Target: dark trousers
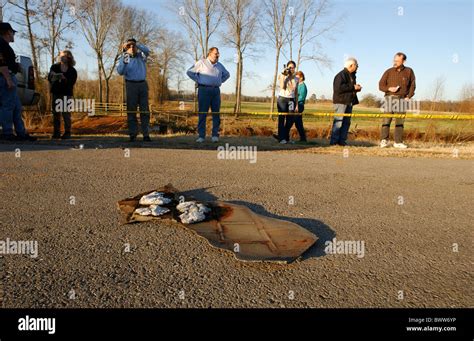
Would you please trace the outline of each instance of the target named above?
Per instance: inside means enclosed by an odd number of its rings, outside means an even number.
[[[138,136],[138,130],[137,107],[139,107],[140,115],[140,119],[141,129],[144,137],[149,136],[149,131],[150,115],[148,101],[148,86],[146,82],[135,83],[126,81],[126,86],[127,110],[127,118],[129,133],[130,136]]]
[[[303,124],[302,114],[304,111],[304,103],[300,102],[299,104],[298,102],[298,114],[292,115],[288,115],[286,121],[285,126],[286,136],[286,140],[289,141],[291,128],[295,125],[297,130],[300,137],[300,141],[306,141],[306,136]]]
[[[288,98],[279,96],[277,102],[277,108],[279,113],[294,113],[295,109],[295,102],[294,98]],[[289,133],[286,129],[287,122],[290,116],[291,115],[278,115],[278,138],[280,141],[289,139]]]
[[[56,110],[58,106],[58,101],[62,101],[72,99],[72,96],[68,96],[53,94],[52,97],[52,101],[53,123],[53,136],[59,136],[61,132],[61,115],[64,122],[64,131],[67,136],[71,134],[72,121],[71,120],[71,113],[67,109],[68,106],[67,103],[62,103],[62,111]]]
[[[297,130],[300,137],[300,141],[306,141],[306,137],[304,128],[303,124],[302,115],[294,114],[296,115],[288,115],[286,121],[285,125],[286,139],[288,142],[290,139],[290,132],[293,125],[295,125]]]

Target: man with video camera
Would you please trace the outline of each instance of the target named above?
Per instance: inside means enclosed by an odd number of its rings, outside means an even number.
[[[137,105],[139,107],[141,128],[143,136],[143,141],[151,141],[149,134],[149,128],[150,116],[148,100],[148,86],[146,80],[146,62],[150,52],[149,48],[139,43],[133,38],[123,44],[123,53],[118,63],[117,72],[121,75],[125,77],[126,85],[127,117],[128,126],[130,138],[130,142],[134,142],[138,134]]]

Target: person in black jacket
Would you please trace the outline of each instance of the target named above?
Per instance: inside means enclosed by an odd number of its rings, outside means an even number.
[[[73,89],[77,79],[77,72],[75,68],[75,61],[71,52],[67,50],[60,52],[59,58],[59,62],[51,66],[48,78],[51,87],[53,120],[53,128],[54,130],[52,138],[55,139],[67,139],[71,138],[71,113],[68,109],[67,100],[73,98]],[[61,116],[63,117],[65,134],[60,135],[61,125]],[[62,110],[55,110],[58,108],[62,108]]]
[[[38,139],[28,134],[22,116],[22,107],[20,97],[18,91],[18,81],[15,74],[22,72],[22,69],[18,59],[10,45],[15,41],[15,34],[16,32],[9,23],[0,22],[0,126],[2,126],[2,134],[0,138],[9,141],[35,141]],[[15,128],[16,136],[13,133],[13,127]]]
[[[345,63],[345,68],[335,76],[333,84],[333,101],[335,113],[352,113],[352,107],[359,103],[357,96],[357,92],[361,91],[362,87],[356,83],[356,72],[358,68],[358,64],[356,58],[348,58]],[[352,119],[348,116],[335,116],[333,123],[330,142],[331,145],[338,145],[345,146],[350,125]]]

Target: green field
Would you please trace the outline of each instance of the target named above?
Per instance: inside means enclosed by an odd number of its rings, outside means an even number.
[[[465,134],[474,134],[474,120],[424,119],[407,118],[405,124],[405,129],[417,130],[421,132],[434,131],[438,133],[443,133],[456,134],[460,133]],[[381,118],[361,118],[353,117],[351,121],[351,127],[359,129],[378,129],[381,123]],[[309,129],[325,127],[331,124],[333,118],[329,117],[316,117],[308,115],[304,117],[305,127]],[[269,113],[270,103],[242,102],[242,112],[252,112],[250,113],[260,112],[264,114]],[[332,103],[326,102],[324,103],[307,103],[305,106],[305,113],[333,113]],[[248,120],[249,124],[260,127],[269,126],[269,120],[267,116],[251,115],[243,115],[241,119],[244,121]],[[358,105],[353,110],[354,113],[380,113],[379,108],[371,108]],[[221,113],[227,113],[231,114],[233,111],[233,102],[229,101],[223,101],[221,109]],[[422,111],[421,114],[426,113]]]

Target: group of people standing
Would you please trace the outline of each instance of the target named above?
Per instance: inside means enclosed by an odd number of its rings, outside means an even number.
[[[278,76],[280,91],[277,104],[279,114],[278,121],[278,134],[273,135],[280,143],[285,144],[290,141],[290,129],[295,124],[302,142],[306,142],[306,137],[302,117],[307,91],[304,74],[300,71],[296,72],[296,65],[294,61],[289,61],[282,72]],[[356,74],[359,66],[356,58],[348,58],[345,62],[344,69],[337,73],[333,81],[333,104],[335,112],[331,132],[330,145],[346,146],[351,122],[351,115],[353,106],[359,104],[357,93],[361,91],[362,87],[356,80]],[[400,52],[395,54],[392,67],[385,71],[379,83],[379,89],[385,93],[383,107],[385,114],[406,113],[407,103],[414,95],[416,84],[414,72],[411,68],[403,66],[407,58],[404,53]],[[394,142],[393,146],[404,150],[408,146],[403,143],[404,118],[396,118]],[[384,148],[389,146],[389,133],[392,117],[383,118],[380,147]]]
[[[151,49],[131,38],[122,45],[122,54],[118,60],[117,72],[124,77],[126,86],[127,121],[130,141],[134,143],[139,133],[137,113],[140,113],[140,125],[144,142],[151,141],[149,133],[150,115],[148,99],[148,87],[146,79],[146,64]],[[21,69],[9,44],[13,42],[16,31],[7,23],[0,23],[0,123],[3,128],[3,138],[9,140],[26,140],[33,141],[37,139],[27,133],[21,115],[22,108],[17,89],[17,81],[15,75]],[[188,77],[195,82],[198,92],[198,143],[204,142],[206,137],[206,119],[210,108],[212,116],[212,142],[219,142],[221,96],[219,87],[230,78],[230,74],[219,61],[220,55],[218,47],[212,47],[205,58],[199,60],[187,70]],[[295,61],[289,61],[278,76],[279,94],[277,101],[278,115],[278,133],[273,135],[282,145],[290,142],[290,130],[295,124],[301,142],[307,142],[302,116],[308,91],[305,82],[305,74],[298,70]],[[59,101],[66,101],[74,97],[74,86],[77,80],[74,56],[67,50],[60,53],[56,64],[52,64],[48,77],[52,101],[53,123],[53,139],[71,139],[71,115],[68,105],[57,105]],[[350,58],[345,61],[344,69],[335,76],[333,83],[333,101],[335,112],[331,133],[330,144],[346,146],[351,120],[351,115],[353,106],[359,103],[357,95],[363,87],[355,81],[359,62],[354,58]],[[400,52],[395,55],[392,68],[385,71],[379,83],[379,89],[385,93],[384,109],[386,113],[403,113],[406,106],[403,102],[410,100],[414,96],[415,86],[415,76],[412,69],[404,66],[406,55]],[[403,119],[396,118],[394,148],[407,148],[403,141]],[[388,147],[389,131],[392,117],[383,119],[380,147]],[[64,122],[64,132],[61,136],[61,117]]]
[[[22,106],[18,90],[18,81],[16,75],[22,72],[21,65],[9,43],[14,43],[14,38],[17,31],[12,28],[11,24],[7,23],[0,23],[0,124],[2,127],[2,134],[1,138],[8,141],[36,141],[37,138],[28,134],[22,116]],[[60,52],[57,63],[52,65],[48,77],[52,101],[53,123],[53,133],[52,138],[58,138],[67,139],[71,137],[71,112],[67,111],[68,105],[57,105],[59,101],[65,101],[73,97],[73,89],[77,79],[77,73],[74,67],[75,63],[74,58],[71,52],[67,50]],[[64,134],[60,135],[61,117],[64,119]],[[55,110],[60,107],[62,110]]]
[[[404,66],[407,57],[402,51],[395,54],[393,61],[393,66],[384,72],[379,82],[379,90],[385,93],[383,105],[384,113],[388,114],[405,113],[408,106],[407,102],[414,96],[416,85],[415,75],[412,69]],[[345,61],[345,68],[335,76],[333,84],[333,101],[336,114],[351,114],[353,106],[359,103],[357,93],[361,91],[363,87],[356,80],[356,73],[358,69],[358,61],[354,58],[350,58]],[[346,144],[351,121],[351,116],[340,116],[336,115],[333,122],[331,134],[330,144],[345,146]],[[403,143],[404,118],[396,118],[395,127],[394,142],[393,147],[401,149],[406,149],[407,145]],[[392,117],[385,117],[382,124],[380,147],[385,148],[389,146],[389,133]]]
[[[285,66],[284,70],[278,76],[278,81],[280,90],[277,102],[277,106],[279,114],[278,119],[278,133],[273,135],[281,144],[287,144],[290,140],[290,131],[293,125],[295,125],[299,134],[301,142],[306,142],[306,136],[303,124],[302,116],[307,95],[307,88],[305,82],[305,77],[302,71],[296,71],[296,63],[293,61],[289,61]]]

